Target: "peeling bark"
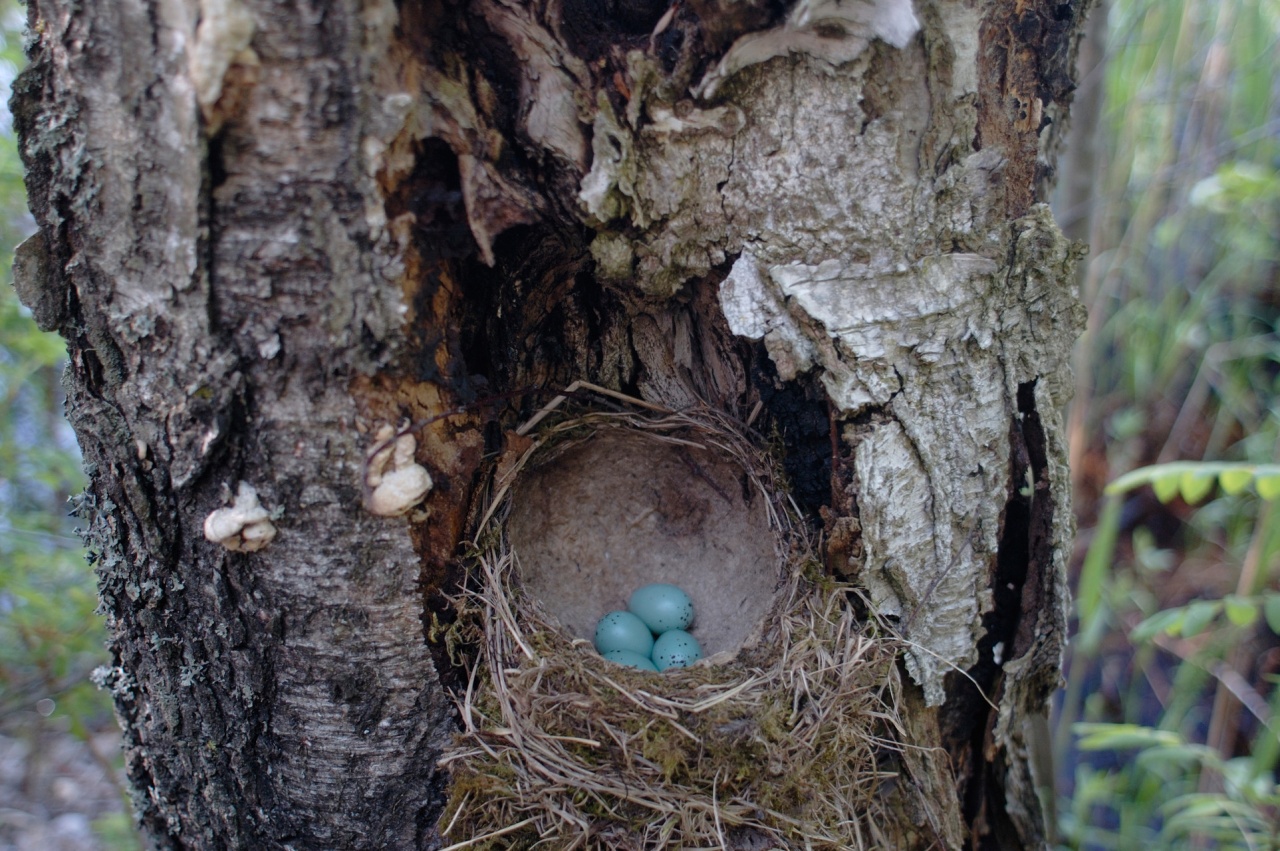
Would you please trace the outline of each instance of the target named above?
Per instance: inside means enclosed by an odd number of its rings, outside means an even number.
[[[41,323],[68,338],[70,410],[92,476],[84,508],[117,663],[100,677],[117,698],[139,818],[158,848],[431,848],[446,782],[434,763],[453,728],[448,652],[428,641],[461,574],[457,557],[484,454],[550,390],[582,378],[675,407],[706,403],[779,434],[798,503],[827,531],[829,569],[857,580],[915,648],[903,660],[915,689],[904,708],[913,746],[898,779],[928,790],[934,813],[897,800],[903,847],[1042,848],[1045,832],[1027,747],[1057,678],[1065,626],[1065,560],[1072,528],[1060,411],[1069,387],[1065,358],[1082,319],[1072,289],[1076,255],[1040,202],[1050,177],[1084,3],[977,0],[727,3],[408,1],[137,0],[84,7],[72,0],[30,0],[32,64],[15,85],[14,108],[39,234],[20,251],[19,290]],[[382,425],[411,430],[432,490],[405,519],[365,512],[366,458]],[[253,488],[279,533],[258,552],[231,552],[203,537],[202,522],[243,482]]]

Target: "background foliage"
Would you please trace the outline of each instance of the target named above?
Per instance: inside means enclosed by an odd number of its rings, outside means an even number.
[[[67,351],[60,337],[40,332],[10,286],[13,249],[33,228],[26,210],[21,167],[7,110],[0,115],[0,345],[0,736],[5,804],[0,813],[0,848],[11,842],[28,848],[34,842],[95,841],[106,847],[135,847],[117,781],[104,802],[72,775],[89,773],[116,781],[119,755],[108,732],[115,727],[108,698],[88,681],[91,670],[109,661],[102,622],[95,614],[96,598],[93,579],[69,514],[69,499],[84,487],[74,436],[63,418],[60,375]],[[23,61],[21,38],[26,14],[14,1],[0,4],[0,84],[6,92]],[[44,830],[62,816],[64,822]],[[80,820],[66,822],[70,813]]]
[[[1280,74],[1280,4],[1272,0],[1114,0],[1101,79],[1104,92],[1089,238],[1093,252],[1082,287],[1091,321],[1077,353],[1078,390],[1072,413],[1073,473],[1081,525],[1076,594],[1077,627],[1055,729],[1062,848],[1276,848],[1280,842],[1280,790],[1275,783],[1280,635],[1280,467],[1274,466],[1280,430],[1280,281],[1280,101],[1275,90]]]

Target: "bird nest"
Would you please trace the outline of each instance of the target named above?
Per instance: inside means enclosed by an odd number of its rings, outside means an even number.
[[[438,826],[448,848],[661,849],[892,848],[884,830],[884,788],[900,764],[898,644],[869,614],[855,588],[827,578],[770,455],[724,417],[709,411],[675,413],[630,399],[628,409],[570,415],[538,429],[549,409],[512,435],[494,470],[492,490],[476,529],[468,588],[454,601],[460,615],[447,637],[451,648],[476,647],[464,692],[457,694],[462,730],[441,762],[452,774],[451,794]],[[654,674],[608,662],[593,650],[589,635],[597,617],[624,606],[627,592],[645,581],[675,582],[691,594],[698,612],[694,628],[709,656],[691,667]]]

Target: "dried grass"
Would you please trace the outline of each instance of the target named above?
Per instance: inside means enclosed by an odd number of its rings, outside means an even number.
[[[770,459],[715,413],[625,412],[577,416],[549,427],[517,457],[502,462],[475,541],[473,587],[456,600],[461,616],[453,638],[479,647],[465,692],[457,697],[464,729],[440,763],[452,772],[451,796],[439,824],[449,848],[650,849],[880,848],[893,846],[879,831],[880,786],[894,775],[880,766],[895,764],[902,732],[893,708],[898,702],[897,643],[873,623],[860,619],[856,590],[823,577],[805,533],[791,521],[795,510],[778,492]],[[659,439],[713,443],[738,458],[769,501],[778,542],[779,593],[759,639],[730,657],[655,676],[605,661],[583,640],[568,637],[519,586],[518,555],[509,548],[504,530],[511,481],[530,460],[603,427],[646,429]]]

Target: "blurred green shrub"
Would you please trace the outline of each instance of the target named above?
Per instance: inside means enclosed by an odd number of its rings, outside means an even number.
[[[1086,658],[1096,655],[1101,627],[1109,617],[1135,607],[1147,616],[1127,630],[1127,639],[1136,650],[1135,670],[1146,671],[1157,651],[1177,658],[1155,724],[1082,722],[1071,725],[1079,752],[1111,755],[1115,760],[1101,766],[1084,758],[1075,765],[1074,792],[1061,820],[1062,833],[1070,848],[1132,848],[1144,844],[1163,849],[1274,849],[1280,841],[1280,787],[1274,778],[1280,738],[1275,719],[1280,706],[1280,689],[1267,699],[1245,675],[1249,668],[1248,648],[1264,625],[1274,635],[1280,635],[1280,597],[1269,569],[1280,556],[1280,464],[1182,462],[1139,468],[1108,486],[1108,501],[1082,571],[1077,606],[1081,639],[1073,653]],[[1235,592],[1170,607],[1154,596],[1133,593],[1136,583],[1121,570],[1113,576],[1121,504],[1126,495],[1148,486],[1163,503],[1178,499],[1197,504],[1219,487],[1232,515],[1244,514],[1251,500],[1256,522],[1237,574]],[[1065,713],[1081,710],[1086,717],[1104,714],[1105,708],[1072,705],[1083,694],[1081,669],[1073,669]],[[1250,746],[1243,755],[1233,755],[1243,710],[1250,716]],[[1136,569],[1159,574],[1170,569],[1172,559],[1139,559]],[[1142,697],[1130,714],[1140,717]],[[1195,741],[1200,732],[1211,744]]]
[[[67,518],[69,496],[84,487],[69,427],[62,420],[56,374],[66,351],[58,338],[40,332],[20,307],[10,286],[0,290],[0,437],[0,719],[10,720],[15,714],[32,711],[39,700],[53,700],[76,719],[100,715],[106,704],[87,679],[92,668],[107,661],[101,619],[95,616],[96,594],[92,574],[85,562],[82,546]]]
[[[1066,688],[1059,701],[1054,747],[1059,776],[1060,847],[1074,849],[1280,848],[1276,674],[1280,668],[1280,458],[1280,91],[1280,3],[1275,0],[1112,0],[1100,145],[1105,157],[1097,179],[1090,264],[1082,292],[1092,320],[1078,352],[1072,459],[1085,553],[1076,583],[1076,631],[1068,656]]]
[[[30,742],[29,762],[43,758],[42,744],[51,735],[72,735],[83,741],[87,756],[109,774],[120,769],[120,754],[99,753],[91,734],[115,726],[109,697],[89,682],[91,670],[110,661],[102,619],[96,615],[96,583],[70,517],[69,499],[83,490],[84,483],[74,437],[62,414],[63,399],[59,379],[66,357],[65,344],[56,335],[40,332],[10,286],[14,247],[33,229],[26,207],[21,166],[7,113],[0,122],[0,733]],[[26,14],[15,1],[0,1],[0,84],[6,90],[22,64],[21,37]],[[126,814],[101,817],[93,827],[106,848],[138,848],[138,840]]]

